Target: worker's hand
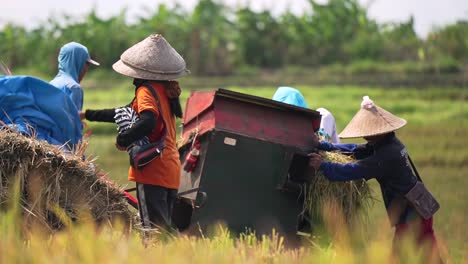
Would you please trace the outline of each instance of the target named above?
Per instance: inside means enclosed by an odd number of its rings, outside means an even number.
[[[79,114],[80,120],[84,120],[85,118],[85,112],[84,111],[80,111]]]
[[[322,158],[319,154],[315,153],[310,153],[309,155],[308,153],[309,161],[309,166],[315,168],[313,169],[318,170],[320,167],[321,162],[322,164]]]

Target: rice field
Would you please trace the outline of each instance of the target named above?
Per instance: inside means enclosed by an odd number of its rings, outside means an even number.
[[[74,227],[67,231],[53,236],[46,236],[40,233],[32,233],[25,242],[18,224],[20,220],[14,210],[0,214],[0,263],[41,263],[45,262],[60,263],[93,263],[97,262],[136,263],[150,260],[177,263],[389,263],[392,232],[387,220],[377,183],[370,180],[370,185],[378,200],[369,208],[369,223],[365,227],[357,226],[354,231],[349,232],[333,221],[328,222],[328,227],[337,231],[332,243],[320,243],[312,239],[304,241],[303,247],[292,249],[287,247],[274,230],[270,236],[258,237],[253,234],[244,234],[239,237],[235,236],[222,226],[214,226],[212,231],[195,238],[183,235],[176,237],[167,237],[154,240],[146,247],[142,244],[139,232],[133,232],[129,235],[120,232],[118,222],[111,228],[98,229],[90,223]],[[449,263],[468,263],[468,224],[467,220],[468,195],[466,191],[468,167],[468,145],[465,137],[468,133],[468,110],[465,105],[468,98],[467,89],[449,88],[431,88],[423,89],[363,87],[321,87],[297,86],[303,93],[310,108],[325,107],[334,114],[340,132],[358,109],[363,95],[368,95],[380,106],[408,120],[408,125],[396,134],[405,143],[423,179],[440,203],[442,207],[435,217],[434,227],[439,240],[443,257]],[[97,158],[96,164],[109,178],[122,185],[134,186],[126,180],[128,162],[126,153],[117,151],[114,146],[116,132],[114,125],[108,125],[88,123],[93,130],[86,155],[91,158]],[[101,82],[91,79],[84,83],[84,87],[90,87],[85,92],[85,108],[97,109],[124,105],[131,100],[133,91],[129,83]],[[238,91],[268,98],[273,97],[276,87],[224,87]],[[414,252],[409,244],[405,263],[424,263],[419,252]],[[183,105],[190,92],[185,90],[182,95]],[[213,89],[216,87],[199,87],[205,89]],[[365,232],[364,236],[356,235]]]

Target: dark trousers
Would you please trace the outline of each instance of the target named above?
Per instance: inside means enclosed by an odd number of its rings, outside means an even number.
[[[164,187],[146,184],[136,183],[137,187],[137,195],[139,211],[143,226],[146,228],[152,228],[157,227],[165,229],[170,229],[172,225],[171,218],[172,212],[177,195],[177,189],[169,189]]]

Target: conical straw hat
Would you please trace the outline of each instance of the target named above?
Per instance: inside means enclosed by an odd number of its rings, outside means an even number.
[[[126,76],[140,79],[153,80],[173,80],[189,73],[186,67],[186,63],[179,53],[170,45],[162,35],[158,34],[153,34],[142,41],[134,45],[122,53],[120,60],[113,64],[113,69],[117,72]]]
[[[380,135],[394,131],[406,125],[407,121],[394,115],[380,107],[374,104],[372,100],[370,100],[368,96],[364,96],[361,104],[361,108],[355,115],[349,123],[339,135],[340,138],[356,138]]]

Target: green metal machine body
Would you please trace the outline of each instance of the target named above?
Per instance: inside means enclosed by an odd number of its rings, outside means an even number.
[[[194,148],[196,141],[199,145],[196,166],[190,171],[183,170],[181,176],[181,185],[179,191],[180,200],[176,206],[173,217],[175,223],[181,229],[205,229],[220,221],[235,232],[254,231],[258,234],[270,234],[274,228],[283,235],[295,234],[299,217],[302,211],[301,185],[307,182],[303,173],[307,166],[307,153],[313,150],[317,143],[313,135],[320,125],[320,116],[318,112],[289,105],[267,99],[220,89],[215,91],[194,91],[187,102],[183,132],[183,143],[179,150],[183,166]]]

